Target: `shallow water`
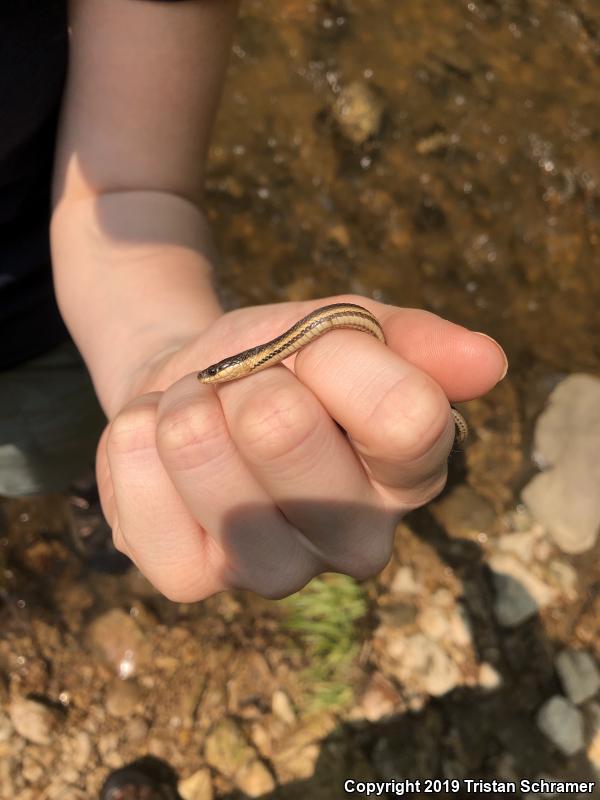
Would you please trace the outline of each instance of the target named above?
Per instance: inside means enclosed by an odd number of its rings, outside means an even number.
[[[208,205],[222,257],[220,276],[229,305],[318,297],[331,293],[353,291],[399,305],[422,307],[499,339],[510,358],[512,383],[520,395],[521,415],[538,406],[562,373],[600,370],[600,257],[598,248],[600,221],[600,6],[584,0],[489,0],[474,2],[385,3],[381,0],[302,2],[298,0],[245,2],[211,157]],[[338,124],[340,96],[356,83],[372,93],[364,117],[381,108],[381,119],[362,144]],[[350,127],[362,110],[350,109]]]

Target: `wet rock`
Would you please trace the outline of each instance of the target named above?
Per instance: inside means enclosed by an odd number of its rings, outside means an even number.
[[[27,740],[36,744],[47,745],[51,743],[53,733],[61,723],[63,718],[59,711],[35,700],[19,697],[15,697],[9,707],[10,718],[17,733]]]
[[[101,655],[104,660],[115,669],[121,678],[127,678],[136,673],[141,666],[147,663],[150,653],[150,647],[142,631],[133,618],[120,609],[113,609],[97,617],[87,628],[87,638],[92,648]]]
[[[384,108],[382,101],[369,85],[361,81],[356,81],[343,88],[337,97],[333,109],[333,117],[337,122],[344,136],[355,145],[361,145],[380,131]]]
[[[523,491],[522,498],[534,517],[542,523],[556,544],[566,553],[582,553],[593,546],[600,531],[600,494],[597,489],[600,484],[600,461],[597,456],[600,449],[600,380],[592,375],[576,374],[568,377],[550,395],[548,406],[537,420],[534,443],[534,458],[545,469],[531,480]]]
[[[513,627],[520,624],[534,615],[540,607],[545,607],[553,602],[557,595],[556,591],[532,573],[533,572],[512,555],[504,554],[496,554],[489,559],[489,566],[492,571],[496,594],[494,606],[494,612],[500,624],[509,627]]]
[[[495,512],[488,502],[467,485],[459,485],[447,496],[432,505],[432,509],[436,518],[444,527],[450,535],[459,538],[476,538],[479,534],[489,531],[495,520]]]
[[[187,778],[180,781],[178,785],[178,790],[183,800],[212,800],[214,795],[210,773],[208,769],[204,768],[199,770]]]
[[[584,733],[583,715],[572,703],[562,696],[555,695],[546,702],[540,709],[537,716],[537,723],[539,728],[547,737],[563,754],[570,756],[584,748]]]
[[[208,764],[227,777],[232,778],[244,767],[256,758],[256,751],[248,744],[240,727],[232,719],[222,719],[213,729],[206,738],[205,749],[205,757]]]
[[[600,673],[596,664],[590,653],[583,651],[577,651],[565,649],[558,654],[555,660],[555,664],[563,689],[572,703],[579,704],[590,698],[597,693],[600,688]]]
[[[110,684],[107,690],[106,697],[106,709],[111,716],[119,718],[129,717],[134,711],[136,706],[142,697],[139,689],[133,682],[117,679]]]
[[[250,797],[259,797],[272,791],[275,789],[275,782],[273,777],[265,765],[257,759],[242,767],[236,777],[235,783],[238,788]]]

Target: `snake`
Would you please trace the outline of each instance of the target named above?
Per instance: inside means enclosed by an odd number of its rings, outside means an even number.
[[[353,303],[335,303],[319,307],[301,319],[280,335],[264,343],[227,357],[198,372],[197,377],[202,384],[216,384],[236,380],[275,365],[294,354],[319,337],[332,330],[340,328],[359,330],[375,337],[385,345],[386,341],[382,328],[376,317],[364,307]],[[469,431],[465,418],[451,405],[451,412],[455,426],[455,440],[459,445],[467,438]]]

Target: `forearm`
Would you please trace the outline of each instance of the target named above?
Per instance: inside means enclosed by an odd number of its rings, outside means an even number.
[[[57,204],[52,218],[51,233],[55,287],[61,313],[90,370],[100,401],[109,418],[132,397],[147,365],[166,351],[174,350],[197,335],[222,313],[212,285],[213,255],[208,227],[201,211],[192,202],[168,193],[145,191],[121,191]]]

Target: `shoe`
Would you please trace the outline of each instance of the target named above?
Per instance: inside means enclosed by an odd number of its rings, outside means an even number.
[[[181,800],[180,796],[177,791],[177,777],[173,769],[166,763],[152,757],[145,757],[131,764],[110,773],[100,791],[99,800]]]
[[[97,486],[94,475],[90,475],[77,481],[70,486],[67,498],[68,525],[71,542],[77,552],[92,570],[112,574],[122,574],[128,570],[132,562],[114,547],[111,530],[104,518],[101,510]]]

